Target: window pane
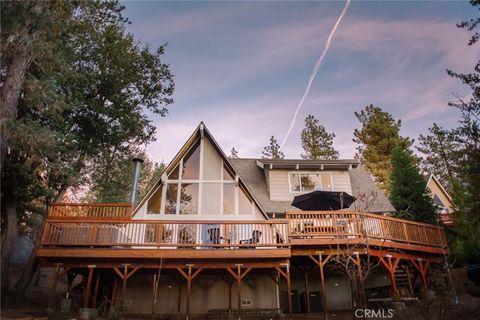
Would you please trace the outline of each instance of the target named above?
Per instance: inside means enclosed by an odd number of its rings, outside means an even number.
[[[291,173],[293,174],[290,174],[290,190],[293,191],[300,191],[300,186],[299,177],[300,175],[295,173]]]
[[[332,191],[331,178],[332,177],[328,174],[323,174],[322,177],[322,182],[323,190],[328,191]]]
[[[222,161],[220,157],[217,152],[213,146],[208,140],[209,139],[204,139],[204,150],[203,173],[203,180],[221,180]]]
[[[166,199],[165,214],[176,214],[177,200],[177,196],[178,184],[174,183],[176,184],[168,184],[167,192],[166,195]]]
[[[202,188],[202,214],[209,215],[217,215],[221,214],[221,190],[222,184],[218,183],[203,183]]]
[[[309,191],[322,190],[322,178],[320,174],[303,174],[302,173],[301,178],[302,191]]]
[[[242,188],[239,188],[239,214],[251,215],[252,213],[252,203],[246,195]]]
[[[160,186],[155,192],[149,200],[148,199],[147,212],[149,214],[159,214],[161,209],[162,193],[162,186]]]
[[[235,185],[231,183],[229,184],[224,184],[223,187],[224,192],[223,197],[223,214],[229,215],[235,213],[235,202],[234,195]]]
[[[168,179],[171,180],[178,180],[179,176],[179,165],[177,165],[173,171],[169,174]]]
[[[199,142],[197,142],[191,149],[184,158],[183,163],[183,174],[182,178],[183,180],[187,179],[198,180],[199,178],[200,155],[200,153]]]
[[[230,171],[230,170],[227,169],[225,165],[224,167],[223,172],[223,180],[233,181],[234,180],[233,175]]]
[[[193,184],[181,184],[180,205],[180,214],[197,214],[198,210],[198,182]]]

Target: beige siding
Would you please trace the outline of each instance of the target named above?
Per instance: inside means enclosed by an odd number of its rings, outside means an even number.
[[[192,283],[192,292],[190,306],[190,310],[192,314],[202,314],[207,312],[212,309],[228,309],[228,286],[224,281],[219,280],[220,276],[206,275],[199,275]],[[252,302],[251,308],[276,308],[277,304],[275,284],[269,277],[260,275],[248,275],[242,283],[242,300],[247,299]],[[127,313],[132,314],[151,314],[152,308],[152,284],[148,276],[134,276],[128,283],[126,297],[128,301]],[[168,276],[161,276],[166,282],[161,284],[158,293],[157,314],[177,314],[179,288],[172,282]],[[180,308],[183,315],[186,311],[186,284],[181,287],[181,299]],[[237,291],[236,282],[232,286],[232,307],[236,309],[237,301]]]
[[[450,200],[445,194],[438,184],[434,179],[430,179],[429,181],[428,188],[429,188],[433,198],[434,195],[436,195],[447,209],[451,212],[453,211],[453,204]]]
[[[270,193],[270,199],[274,201],[292,201],[294,197],[300,193],[290,193],[289,188],[289,172],[293,172],[295,171],[279,170],[270,170],[268,175],[269,179]],[[350,181],[350,177],[348,171],[328,171],[324,170],[326,171],[321,171],[322,174],[331,174],[332,177],[333,191],[342,191],[351,194],[352,190]]]

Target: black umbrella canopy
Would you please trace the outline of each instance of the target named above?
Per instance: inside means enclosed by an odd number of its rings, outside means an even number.
[[[292,205],[300,209],[305,211],[328,210],[338,210],[349,207],[356,199],[356,198],[347,193],[343,192],[319,191],[316,191],[297,196],[293,199]]]

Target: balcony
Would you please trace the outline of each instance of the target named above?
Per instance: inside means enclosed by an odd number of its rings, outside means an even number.
[[[287,258],[295,254],[295,249],[308,248],[326,248],[334,246],[363,245],[368,244],[369,246],[437,254],[446,252],[446,243],[443,227],[367,213],[341,211],[289,212],[284,220],[276,219],[265,221],[155,220],[134,220],[130,218],[131,206],[122,204],[55,204],[50,207],[37,255],[41,257],[56,258],[141,258],[145,259],[158,258],[196,258],[209,259],[244,258]]]
[[[282,258],[290,256],[288,232],[288,224],[287,220],[263,221],[218,221],[186,220],[132,220],[129,215],[129,206],[121,205],[55,204],[50,209],[45,223],[40,245],[37,255],[41,257],[68,257],[83,258],[106,257],[150,258],[159,257],[182,258],[239,258],[243,257]]]
[[[341,211],[320,211],[316,212],[287,212],[287,219],[289,223],[289,236],[292,246],[300,245],[304,246],[321,245],[327,246],[338,245],[345,245],[368,244],[372,246],[397,249],[412,250],[433,253],[444,253],[447,245],[443,228],[438,226],[402,219],[367,213]]]

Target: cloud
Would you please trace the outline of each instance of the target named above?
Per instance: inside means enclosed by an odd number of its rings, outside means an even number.
[[[185,12],[172,16],[162,13],[134,30],[147,40],[172,37],[172,44],[166,53],[171,60],[176,79],[175,105],[170,108],[170,114],[167,118],[156,121],[158,140],[147,148],[154,159],[170,161],[200,121],[204,120],[226,153],[235,145],[241,156],[258,158],[272,133],[280,140],[283,136],[307,81],[312,67],[334,22],[335,15],[319,19],[317,14],[309,14],[302,20],[289,20],[263,21],[254,27],[236,25],[240,16],[246,16],[249,6]],[[318,117],[327,130],[336,133],[334,144],[343,157],[353,157],[355,146],[352,141],[353,129],[359,125],[353,113],[368,104],[377,104],[403,121],[403,134],[415,137],[438,119],[450,124],[455,121],[454,112],[447,105],[453,91],[462,91],[457,82],[446,75],[445,68],[464,71],[471,70],[479,55],[478,51],[467,46],[468,33],[456,28],[454,22],[429,18],[397,19],[363,17],[349,13],[335,35],[335,40],[295,126],[293,132],[284,149],[288,157],[298,157],[302,151],[299,142],[304,117],[311,113]],[[251,12],[255,19],[269,16],[264,12]],[[203,41],[205,46],[196,46]]]

